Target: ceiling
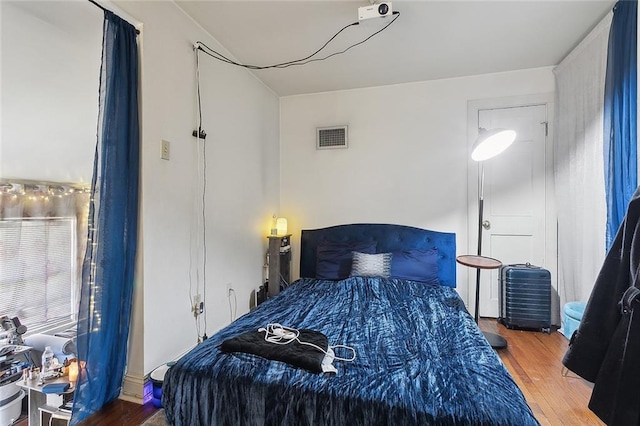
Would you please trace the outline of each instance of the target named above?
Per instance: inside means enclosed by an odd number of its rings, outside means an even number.
[[[280,96],[340,90],[448,78],[557,65],[613,7],[615,0],[581,0],[425,1],[396,0],[392,4],[393,10],[401,12],[397,20],[383,31],[364,43],[329,59],[281,69],[254,70],[255,75]],[[344,26],[358,20],[358,7],[369,5],[369,1],[311,0],[261,1],[231,0],[175,0],[180,7],[219,41],[238,62],[246,64],[266,65],[288,61],[308,56],[320,47]],[[362,40],[386,25],[390,18],[378,18],[345,29],[318,57],[327,56]]]

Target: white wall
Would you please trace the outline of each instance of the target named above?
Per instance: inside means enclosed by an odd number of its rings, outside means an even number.
[[[394,223],[456,233],[458,253],[466,252],[468,231],[467,226],[467,102],[471,100],[554,92],[554,80],[551,67],[545,68],[364,89],[286,97],[281,98],[281,213],[289,219],[289,228],[294,234],[294,277],[298,272],[298,249],[300,230],[346,223],[367,222]],[[349,149],[315,150],[315,131],[318,126],[349,125]],[[467,296],[466,272],[458,269],[458,291],[466,302]]]
[[[195,274],[202,251],[196,242],[203,229],[198,224],[200,211],[193,208],[202,195],[196,141],[190,134],[197,126],[196,115],[194,42],[200,40],[217,49],[222,47],[171,2],[121,1],[117,5],[142,24],[142,226],[143,234],[142,276],[144,295],[144,373],[177,356],[196,343],[197,337],[194,318],[190,310],[190,293],[205,293],[201,283],[198,291]],[[251,291],[260,285],[269,219],[279,204],[278,146],[279,132],[277,96],[248,72],[201,55],[200,62],[203,126],[207,133],[206,243],[207,247],[206,292],[207,334],[211,335],[231,321],[226,286],[230,282],[237,293],[237,315],[248,312]],[[161,139],[171,142],[171,159],[167,161],[160,158]]]

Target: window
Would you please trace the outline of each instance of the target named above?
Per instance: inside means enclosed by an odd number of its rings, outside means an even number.
[[[86,216],[89,198],[87,190],[66,185],[56,185],[1,183],[0,188],[0,316],[18,317],[22,323],[28,327],[29,332],[42,331],[75,321],[77,315],[79,291],[81,282],[81,267],[86,237]]]

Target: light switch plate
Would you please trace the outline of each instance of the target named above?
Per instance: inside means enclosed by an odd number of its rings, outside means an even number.
[[[161,159],[169,160],[170,158],[170,142],[168,141],[162,140],[161,145]]]

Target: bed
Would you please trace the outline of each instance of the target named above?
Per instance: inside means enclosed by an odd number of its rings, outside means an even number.
[[[455,235],[399,225],[383,224],[351,224],[301,232],[300,279],[280,293],[229,325],[184,356],[166,373],[162,399],[167,421],[173,425],[407,425],[411,424],[512,425],[538,425],[524,397],[498,357],[488,344],[456,292]],[[334,361],[335,373],[316,373],[281,362],[242,352],[222,352],[223,345],[238,336],[254,332],[271,322],[324,334],[330,345],[347,345],[354,349],[356,356],[352,362]]]

